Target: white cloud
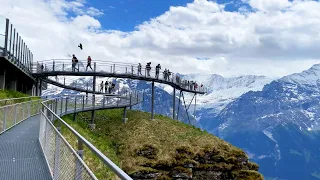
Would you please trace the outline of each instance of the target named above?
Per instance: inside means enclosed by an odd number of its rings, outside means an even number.
[[[94,17],[104,14],[101,10],[91,7],[86,7],[86,1],[46,0],[0,0],[0,15],[8,16],[20,33],[32,51],[36,60],[64,58],[68,54],[74,54],[83,59],[89,54],[95,59],[136,63],[140,62],[145,63],[150,61],[154,64],[161,63],[162,67],[167,67],[171,70],[186,73],[198,72],[203,73],[216,73],[225,76],[234,76],[248,74],[276,76],[281,76],[307,69],[313,64],[319,62],[320,56],[319,52],[320,40],[320,2],[297,0],[289,4],[283,0],[253,0],[247,1],[252,7],[258,10],[254,12],[226,12],[223,5],[219,5],[212,1],[196,0],[185,7],[172,7],[162,15],[154,18],[137,26],[134,32],[125,32],[100,29],[102,24]],[[80,41],[84,45],[84,50],[80,51],[77,46]],[[69,17],[71,11],[78,14],[74,17]],[[201,58],[207,60],[197,60]]]
[[[261,11],[266,11],[264,12],[271,11],[275,11],[282,10],[286,8],[290,5],[290,2],[287,0],[249,0],[249,5],[250,3],[251,7]]]
[[[93,7],[89,7],[91,8],[88,8],[87,13],[88,15],[93,16],[100,16],[104,14],[103,12],[98,9],[97,9]]]

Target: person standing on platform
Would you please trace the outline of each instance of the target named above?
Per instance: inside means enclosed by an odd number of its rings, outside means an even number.
[[[108,93],[108,83],[109,85],[108,81],[105,81],[105,93]]]
[[[170,77],[172,73],[172,72],[169,71],[169,68],[167,71],[167,75],[168,81],[170,81]]]
[[[163,73],[164,77],[164,80],[167,81],[168,79],[168,70],[166,68]]]
[[[73,53],[72,62],[72,72],[75,72],[76,67],[78,60],[74,54]]]
[[[92,67],[91,66],[91,62],[92,60],[90,56],[88,56],[87,61],[86,72],[89,66],[92,71],[93,71]]]
[[[150,61],[148,64],[147,62],[146,68],[147,72],[147,76],[150,77],[151,63]]]
[[[104,85],[103,80],[100,85],[100,92],[103,92],[103,87]]]
[[[142,67],[140,62],[138,65],[138,76],[143,74],[141,72]]]
[[[159,63],[156,67],[156,76],[155,76],[157,80],[159,77],[159,72],[161,68],[161,65]]]

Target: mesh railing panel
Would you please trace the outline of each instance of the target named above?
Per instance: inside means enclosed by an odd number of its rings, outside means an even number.
[[[25,102],[33,100],[36,100],[40,98],[37,96],[33,96],[31,97],[24,97],[18,98],[2,99],[0,101],[0,107],[3,106],[11,105],[13,104]]]
[[[33,100],[15,104],[0,107],[0,134],[9,129],[15,125],[28,118],[39,113],[39,109],[40,99],[36,100]]]
[[[88,97],[82,96],[70,97],[72,96],[65,97],[61,97],[43,102],[43,106],[42,110],[41,119],[39,139],[50,168],[51,173],[55,179],[94,179],[96,178],[91,171],[84,163],[80,157],[83,153],[83,150],[88,150],[99,158],[103,163],[105,167],[103,168],[110,168],[115,174],[123,179],[132,179],[107,158],[90,143],[86,140],[71,127],[66,124],[59,116],[61,114],[71,113],[90,109],[113,107],[126,107],[134,105],[142,101],[141,97],[136,92],[132,92],[119,97],[108,97],[102,96]],[[78,140],[78,148],[80,143],[82,148],[76,152],[71,146],[63,137],[53,124],[54,121],[59,130],[62,124],[70,134]],[[74,143],[74,139],[70,142]],[[84,144],[86,148],[83,148]]]
[[[54,126],[51,122],[54,115],[46,109],[41,113],[40,135],[39,135],[40,143],[44,152],[47,161],[49,166],[50,171],[52,174],[54,179],[72,180],[76,179],[77,180],[86,180],[97,179],[73,149],[70,145],[62,136]],[[49,107],[55,107],[53,106],[49,105]]]

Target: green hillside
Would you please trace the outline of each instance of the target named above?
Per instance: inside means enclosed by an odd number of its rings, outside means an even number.
[[[135,179],[177,179],[173,177],[200,179],[249,179],[256,180],[263,179],[263,176],[257,172],[258,165],[248,161],[247,155],[241,150],[206,132],[204,132],[197,128],[178,122],[166,117],[160,116],[156,116],[155,120],[150,121],[150,114],[138,111],[128,111],[127,117],[130,119],[126,124],[122,123],[122,110],[105,110],[96,112],[96,129],[91,131],[88,126],[91,115],[90,113],[82,113],[78,114],[76,122],[72,121],[72,115],[66,116],[63,118],[108,157]],[[94,172],[99,179],[114,179],[114,175],[109,171],[87,150],[85,150],[84,160]],[[76,139],[63,128],[62,133],[66,136],[68,141],[76,148]]]
[[[18,103],[25,101],[28,101],[29,99],[30,98],[23,99],[13,100],[1,101],[5,99],[18,98],[25,97],[29,97],[29,95],[24,94],[17,91],[5,90],[0,90],[0,106],[2,106]],[[32,99],[37,99],[40,97],[32,97]]]
[[[16,98],[23,97],[27,97],[28,95],[15,91],[7,90],[0,90],[0,99]]]

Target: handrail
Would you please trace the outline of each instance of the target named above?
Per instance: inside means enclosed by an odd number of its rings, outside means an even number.
[[[203,84],[196,82],[196,81],[184,79],[183,76],[176,73],[165,71],[161,69],[156,68],[154,65],[149,67],[141,65],[141,68],[138,68],[138,65],[128,64],[123,63],[119,62],[103,61],[96,61],[92,65],[92,69],[87,69],[86,64],[88,62],[79,60],[77,63],[67,62],[57,60],[53,60],[50,62],[38,62],[33,65],[33,71],[35,76],[42,76],[40,75],[48,76],[54,72],[59,73],[57,75],[90,75],[99,76],[105,74],[108,76],[117,77],[125,77],[135,79],[140,79],[150,81],[154,81],[168,84],[181,90],[187,91],[195,93],[199,93],[203,94],[207,92],[207,88],[204,87]]]
[[[39,113],[39,107],[41,99],[36,99],[38,100],[32,100],[19,103],[17,103],[0,107],[0,115],[3,117],[0,117],[0,134],[1,134],[7,131],[24,120],[30,117]]]
[[[24,99],[38,98],[40,98],[40,96],[27,96],[29,97],[25,97],[13,98],[4,99],[0,99],[0,103],[4,101],[6,102],[7,101],[17,100]]]
[[[96,91],[100,89],[100,84],[96,84],[96,88],[97,87],[95,91],[93,91],[93,88],[87,84],[85,89],[81,88],[82,87],[78,88],[76,85],[78,84],[75,84],[75,86],[67,85],[65,85],[59,82],[59,80],[54,80],[47,78],[48,79],[43,79],[43,81],[53,85],[56,86],[67,89],[76,91],[81,92],[83,92],[97,94],[108,96],[118,96],[115,94],[105,93],[100,91]]]
[[[76,131],[72,127],[58,116],[63,115],[84,111],[104,108],[123,107],[123,106],[127,107],[135,105],[142,101],[141,97],[136,92],[132,92],[116,97],[108,97],[104,96],[100,105],[96,103],[100,99],[95,96],[92,96],[92,103],[86,103],[91,105],[85,107],[85,98],[87,96],[81,95],[71,96],[65,96],[65,99],[61,98],[60,96],[56,98],[49,99],[41,102],[43,114],[42,115],[49,119],[53,122],[54,120],[58,120],[58,129],[61,129],[61,125],[64,125],[67,129],[71,131],[74,136],[78,139],[78,148],[82,147],[78,152],[80,157],[82,158],[83,152],[83,145],[86,145],[91,152],[98,156],[101,161],[113,171],[116,175],[122,179],[127,180],[132,180],[130,177],[109,159],[93,145]],[[42,137],[40,141],[43,147],[48,142],[45,138],[43,139],[43,134],[40,129],[40,137]],[[119,104],[119,100],[114,101],[111,99],[117,99],[121,99],[123,98],[128,100],[123,104]],[[45,154],[51,153],[50,149],[48,153],[48,151],[44,150]],[[80,100],[80,104],[77,104],[78,100]],[[44,133],[47,131],[45,129]],[[93,109],[90,108],[93,107]]]
[[[98,180],[93,173],[85,163],[82,159],[72,147],[59,131],[60,130],[58,130],[55,128],[53,128],[54,130],[58,135],[64,142],[72,152],[84,166],[85,168],[91,176],[92,177],[96,180]],[[53,127],[55,127],[50,121],[44,114],[45,113],[41,111],[41,114],[44,115],[44,116],[49,124]],[[48,110],[50,110],[49,107]]]
[[[62,115],[84,111],[86,111],[85,102],[85,95],[76,95],[74,96],[65,96],[65,100],[59,96],[59,97],[41,101],[41,99],[33,100],[0,107],[0,115],[4,114],[4,120],[0,122],[0,134],[1,134],[26,119],[41,112],[41,116],[45,118],[45,122],[41,119],[40,124],[39,140],[46,159],[51,159],[49,162],[54,162],[47,164],[54,178],[60,177],[58,167],[62,173],[70,173],[72,170],[61,171],[60,163],[67,163],[69,158],[65,159],[59,155],[60,153],[64,154],[62,148],[67,146],[75,156],[74,163],[76,170],[75,174],[69,174],[77,177],[88,176],[92,179],[97,179],[81,158],[83,155],[83,148],[78,150],[79,155],[77,153],[59,132],[61,124],[63,125],[75,135],[78,140],[78,147],[85,145],[107,166],[119,177],[124,180],[131,180],[133,179],[129,176],[108,158],[92,144],[82,136],[74,129],[58,116]],[[118,107],[126,107],[132,106],[142,101],[141,97],[136,92],[132,92],[121,95],[110,97],[103,96],[101,105],[95,105],[102,99],[92,96],[92,100],[89,104],[95,109]],[[116,103],[111,99],[124,99],[123,98],[127,99],[126,103],[119,106],[119,101],[117,100]],[[58,129],[52,124],[53,120],[58,120]],[[52,161],[52,151],[54,154],[54,160]],[[77,105],[79,101],[80,100],[80,107]],[[60,142],[62,138],[63,143],[61,145]],[[53,130],[57,135],[52,134]],[[104,104],[106,100],[108,104]],[[43,108],[39,108],[41,104]],[[51,146],[54,142],[55,146]]]
[[[133,179],[129,176],[121,169],[115,164],[93,145],[82,136],[75,130],[63,120],[57,115],[47,106],[43,103],[45,102],[41,102],[41,103],[50,113],[54,115],[56,119],[57,119],[64,125],[82,142],[96,155],[115,173],[116,173],[117,176],[124,180],[131,180]]]

